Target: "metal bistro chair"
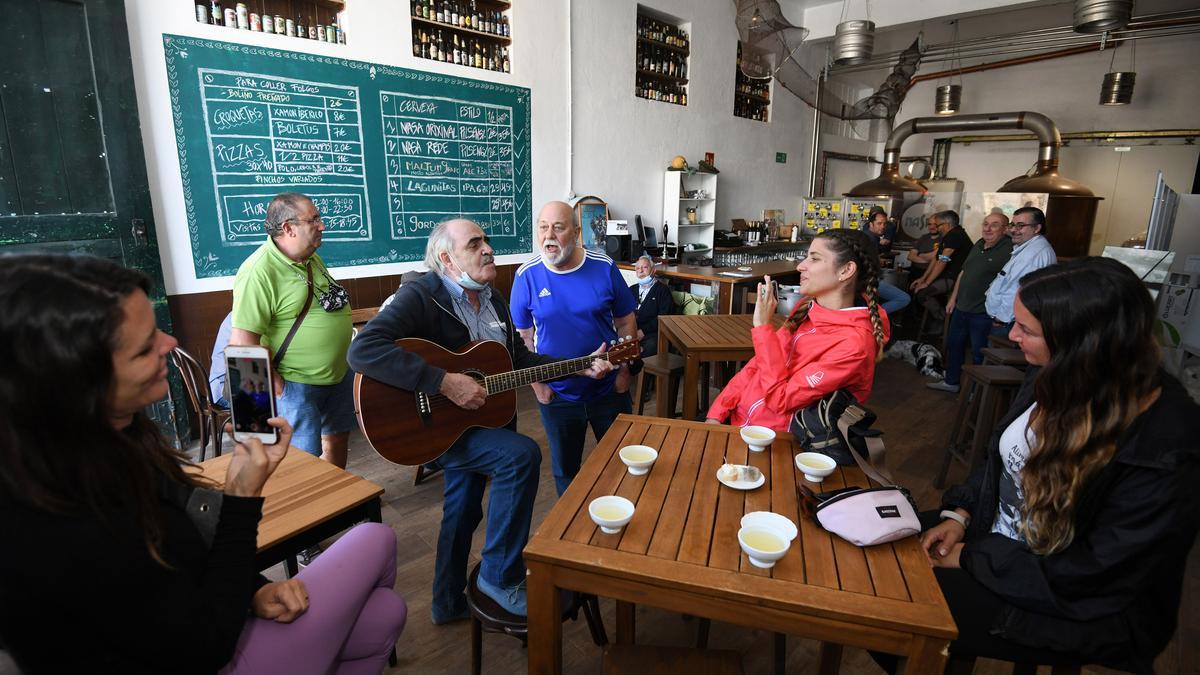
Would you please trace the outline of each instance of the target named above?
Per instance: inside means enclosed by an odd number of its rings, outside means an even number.
[[[179,346],[172,350],[171,357],[172,361],[181,374],[192,410],[197,414],[199,423],[200,456],[198,461],[204,461],[208,443],[212,442],[214,457],[221,455],[222,429],[231,416],[231,411],[216,406],[211,400],[207,377],[207,373],[193,356]]]

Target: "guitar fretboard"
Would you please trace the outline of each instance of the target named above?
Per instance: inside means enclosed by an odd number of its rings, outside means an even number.
[[[488,376],[484,377],[484,386],[489,396],[537,382],[546,381],[573,374],[588,367],[596,359],[609,360],[609,353],[600,353],[556,362],[535,367]]]

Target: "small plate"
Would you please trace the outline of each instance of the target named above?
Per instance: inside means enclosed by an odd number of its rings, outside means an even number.
[[[753,269],[749,266],[740,266],[736,268],[741,271],[750,271]]]
[[[717,475],[718,481],[731,488],[739,490],[751,490],[762,486],[765,482],[765,476],[760,470],[758,478],[754,481],[744,480],[727,481],[721,477],[719,469]]]
[[[790,541],[795,539],[798,534],[798,528],[791,520],[782,515],[765,511],[755,511],[744,515],[740,522],[741,527],[760,526],[777,531]]]

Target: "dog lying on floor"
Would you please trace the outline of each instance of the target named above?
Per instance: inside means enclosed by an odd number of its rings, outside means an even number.
[[[922,374],[932,378],[940,379],[944,377],[944,371],[942,357],[939,351],[932,345],[910,340],[896,340],[887,350],[887,356],[901,359],[915,366]]]

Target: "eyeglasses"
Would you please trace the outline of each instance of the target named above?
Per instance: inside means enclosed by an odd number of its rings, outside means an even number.
[[[1022,223],[1010,222],[1007,229],[1015,230],[1034,226],[1034,223]]]
[[[323,223],[323,219],[321,213],[312,218],[291,218],[287,220],[312,225],[319,223]]]

